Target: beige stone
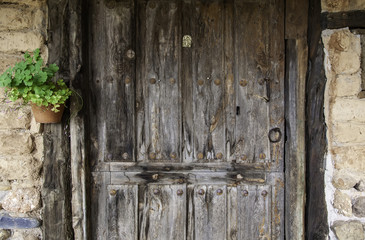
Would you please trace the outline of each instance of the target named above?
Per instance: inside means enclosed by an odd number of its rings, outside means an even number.
[[[365,8],[365,1],[361,0],[322,0],[322,11],[333,12],[347,11],[360,10],[364,10]]]
[[[27,33],[19,32],[4,32],[0,34],[0,51],[3,52],[13,53],[23,51],[23,52],[28,51],[32,51],[38,48],[40,48],[43,44],[43,37],[40,35],[33,32],[25,32]]]
[[[6,196],[2,202],[2,205],[5,210],[10,212],[21,213],[25,213],[30,212],[36,210],[40,207],[40,195],[39,190],[38,190],[34,188],[28,188],[26,189],[18,189],[11,192]]]
[[[10,180],[29,180],[33,181],[39,178],[42,164],[31,156],[26,156],[22,157],[4,157],[0,158],[0,175],[2,175],[3,179]]]
[[[29,133],[21,132],[0,132],[0,155],[13,155],[13,156],[25,154],[29,154],[33,149],[33,141],[30,134]]]
[[[357,221],[350,221],[346,222],[342,221],[336,221],[332,227],[334,231],[338,240],[364,240],[365,236],[364,234],[364,230],[362,225],[361,222]]]
[[[332,120],[335,121],[357,121],[365,123],[365,99],[351,98],[353,99],[345,98],[336,98],[332,106]]]
[[[36,240],[41,239],[41,230],[38,228],[34,229],[14,229],[13,231],[13,235],[11,240],[15,240],[13,239],[20,240]]]
[[[340,122],[337,122],[332,124],[330,131],[334,146],[341,146],[357,144],[361,144],[365,143],[365,123]]]
[[[334,165],[336,169],[346,169],[359,172],[364,172],[364,176],[365,174],[365,147],[363,146],[351,146],[347,147],[337,147],[333,149],[332,154],[333,152]]]
[[[338,75],[335,82],[335,88],[333,93],[329,93],[330,95],[335,96],[341,97],[346,96],[357,96],[360,91],[362,90],[361,87],[361,77],[360,73],[355,73],[357,74],[347,75]]]
[[[332,182],[333,186],[337,188],[337,189],[341,189],[345,190],[354,188],[354,187],[357,183],[363,179],[365,179],[364,173],[362,172],[356,172],[352,170],[345,169],[341,169],[339,170],[335,170],[333,175]]]
[[[33,17],[31,12],[27,9],[4,7],[0,7],[0,31],[7,30],[18,30],[31,27]]]
[[[22,60],[22,57],[17,55],[0,55],[0,74],[1,74],[7,69],[14,66],[16,62],[18,62]]]
[[[341,29],[343,30],[331,31],[327,31],[323,33],[323,41],[327,50],[329,62],[333,71],[337,74],[352,74],[357,73],[360,69],[360,58],[361,50],[360,37],[352,33],[347,29]]]
[[[31,121],[31,111],[29,107],[30,106],[26,106],[15,104],[2,104],[4,105],[0,105],[0,129],[29,129]]]
[[[338,210],[339,213],[345,216],[349,216],[348,217],[352,216],[352,207],[351,198],[346,194],[338,190],[336,190],[334,195],[334,199],[333,204],[334,208]]]

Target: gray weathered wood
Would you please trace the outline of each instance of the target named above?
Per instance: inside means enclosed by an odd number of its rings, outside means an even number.
[[[140,42],[140,48],[136,55],[139,57],[138,68],[140,72],[137,79],[137,94],[138,110],[137,123],[139,128],[137,138],[138,156],[138,160],[150,161],[169,160],[174,162],[179,161],[180,155],[180,135],[181,131],[180,100],[180,78],[179,74],[180,52],[180,21],[178,1],[139,1],[138,41]]]
[[[143,214],[140,223],[140,240],[151,239],[185,239],[186,231],[186,185],[168,185],[150,184],[145,192]]]
[[[117,240],[121,239],[126,240],[138,240],[138,185],[108,185],[108,206],[107,210],[108,222],[107,226],[108,228],[108,239],[113,240],[111,239]]]
[[[188,219],[193,222],[192,228],[188,229],[188,239],[199,239],[203,240],[226,239],[226,232],[227,200],[226,186],[216,185],[196,185],[192,194],[188,197],[191,198],[190,203],[194,203],[191,210],[194,211],[189,213],[194,215]]]

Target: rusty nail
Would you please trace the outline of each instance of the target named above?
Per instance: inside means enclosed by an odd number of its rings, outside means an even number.
[[[126,77],[125,82],[125,84],[130,84],[131,83],[131,79],[128,77]]]
[[[223,154],[220,152],[219,153],[218,152],[216,156],[218,159],[222,159],[223,158]]]
[[[174,152],[173,151],[170,155],[171,158],[174,159],[176,158],[176,153]]]
[[[199,189],[198,192],[199,195],[204,195],[205,192],[204,189]]]
[[[108,154],[107,157],[110,161],[111,160],[113,156],[111,155],[113,154]]]
[[[123,157],[124,160],[128,159],[129,155],[128,153],[123,153],[122,157]]]
[[[117,192],[115,189],[111,189],[113,190],[110,190],[109,194],[112,196],[115,196]]]
[[[263,85],[264,84],[266,79],[262,79],[258,80],[259,85]]]
[[[170,78],[170,83],[173,84],[175,83],[175,79],[174,78]]]
[[[155,84],[156,83],[156,79],[155,78],[151,78],[150,81],[151,84]]]
[[[266,157],[265,153],[260,153],[259,158],[261,159],[265,159]]]
[[[215,79],[217,80],[214,80],[215,85],[217,85],[217,86],[221,84],[221,80],[219,79]]]
[[[243,190],[242,192],[243,196],[248,196],[249,192],[247,190]]]
[[[160,192],[160,190],[158,189],[154,189],[153,192],[155,195],[159,194]]]
[[[266,190],[263,190],[261,194],[263,197],[266,197],[268,193]]]
[[[247,86],[248,82],[246,79],[242,79],[244,80],[240,80],[239,84],[241,84],[239,85],[243,87]]]
[[[179,196],[183,195],[183,190],[182,189],[178,189],[177,192],[178,197]]]
[[[150,153],[149,154],[149,158],[153,160],[156,159],[156,154],[152,152]]]
[[[216,191],[217,195],[222,195],[223,194],[223,190],[221,189],[219,189]]]
[[[158,180],[159,175],[157,174],[153,174],[152,177],[153,180]]]
[[[198,85],[202,86],[204,84],[204,80],[200,79],[198,81]]]
[[[247,160],[247,155],[242,155],[241,158],[242,162],[243,161]]]
[[[129,49],[127,52],[127,54],[126,54],[129,59],[133,59],[135,56],[135,52],[133,50]]]
[[[197,156],[199,160],[203,159],[204,156],[203,153],[198,153],[198,156]]]

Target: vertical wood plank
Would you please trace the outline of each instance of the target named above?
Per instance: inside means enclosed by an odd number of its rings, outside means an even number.
[[[240,194],[236,186],[231,186],[227,187],[227,239],[232,240],[237,240],[239,239],[237,235],[238,233],[237,219],[238,203],[238,199],[237,194]]]
[[[140,130],[138,137],[138,159],[153,161],[167,160],[175,162],[180,158],[180,134],[181,130],[180,101],[180,79],[179,72],[180,50],[180,28],[179,5],[177,1],[150,1],[147,3],[141,2],[139,10],[144,18],[140,18],[140,38],[142,57],[140,64],[143,65],[138,83],[139,100],[142,104],[145,112],[143,117],[138,117]]]
[[[108,200],[107,204],[108,216],[108,239],[112,239],[119,240],[117,239],[130,240],[138,240],[138,185],[109,185],[108,188]]]
[[[224,8],[223,1],[218,0],[212,1],[196,1],[193,11],[190,16],[185,16],[193,19],[195,27],[192,37],[193,41],[193,49],[195,56],[193,64],[193,70],[196,78],[193,78],[193,88],[194,104],[193,108],[194,112],[193,118],[194,124],[194,160],[215,160],[222,161],[225,154],[225,118],[224,95],[225,78],[223,65],[224,19]]]
[[[188,236],[194,236],[190,239],[213,240],[217,240],[226,239],[227,223],[227,190],[226,186],[212,185],[198,185],[194,187],[193,197],[193,212],[189,212],[189,214],[193,214],[194,219],[189,218],[194,222],[193,228],[188,230],[189,231]]]
[[[89,215],[92,220],[90,223],[90,229],[89,227],[91,239],[108,239],[108,218],[109,218],[107,209],[108,205],[107,202],[108,196],[107,187],[110,183],[110,172],[100,172],[92,174],[92,179],[90,192],[90,196],[93,196],[89,199],[90,207],[90,211]]]
[[[103,159],[103,161],[134,161],[134,138],[135,86],[135,27],[134,0],[117,1],[113,0],[106,1],[93,1],[90,5],[90,12],[92,21],[91,28],[91,40],[92,42],[90,50],[91,73],[90,114],[91,118],[91,139],[95,147],[92,152],[95,159]]]
[[[145,193],[143,214],[140,227],[140,232],[141,236],[140,239],[185,239],[186,233],[186,185],[165,185],[149,184]]]
[[[238,239],[271,239],[271,186],[263,186],[247,185],[237,187],[238,189],[237,199],[238,203],[238,210],[237,214],[238,218]]]

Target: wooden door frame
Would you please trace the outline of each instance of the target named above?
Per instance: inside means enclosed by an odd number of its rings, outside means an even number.
[[[70,110],[77,113],[76,116],[72,116],[69,123],[66,116],[62,124],[44,125],[44,180],[42,195],[44,209],[43,214],[43,238],[48,240],[57,239],[88,239],[88,189],[89,181],[87,145],[91,142],[84,137],[88,127],[84,110],[77,112],[81,105],[78,97],[72,97]],[[308,60],[307,40],[308,0],[287,0],[285,10],[285,32],[286,50],[285,91],[286,95],[285,104],[286,133],[285,156],[285,231],[286,239],[304,239],[305,235],[305,170],[306,164],[305,145],[305,90]],[[61,70],[60,75],[81,95],[88,92],[87,39],[87,25],[88,19],[83,18],[82,13],[86,6],[87,0],[48,0],[48,40],[49,62],[59,64]],[[83,98],[86,106],[88,99]]]

